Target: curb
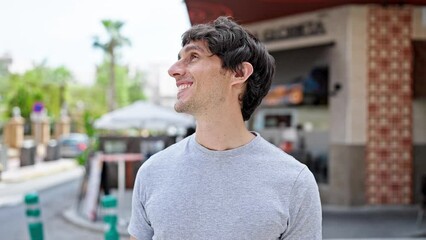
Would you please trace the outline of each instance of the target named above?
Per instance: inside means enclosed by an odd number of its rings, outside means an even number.
[[[104,233],[107,226],[102,222],[93,222],[85,219],[77,214],[74,207],[71,207],[71,208],[65,211],[64,211],[62,215],[64,219],[70,223],[82,228],[97,232]],[[127,231],[127,227],[119,226],[117,226],[118,232],[121,237],[129,238],[131,236],[130,235]]]
[[[3,172],[1,180],[4,183],[8,184],[19,183],[42,177],[46,177],[56,173],[71,170],[77,168],[78,166],[75,160],[71,159],[60,159],[58,160],[38,163],[34,165],[21,167],[20,168]]]
[[[44,170],[39,170],[45,174],[33,174],[29,173],[30,178],[22,173],[15,175],[16,176],[23,176],[23,178],[19,179],[17,177],[12,179],[20,181],[12,181],[0,182],[0,207],[7,206],[12,206],[17,205],[23,203],[23,198],[26,193],[30,192],[39,191],[59,185],[69,181],[74,180],[80,178],[84,175],[84,167],[76,165],[74,161],[68,160],[60,160],[63,161],[57,165],[61,166],[49,167]],[[26,170],[23,172],[31,172],[30,170]],[[36,168],[43,168],[40,166]]]

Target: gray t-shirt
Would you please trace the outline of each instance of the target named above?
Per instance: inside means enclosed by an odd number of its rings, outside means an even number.
[[[322,239],[322,226],[321,207],[318,188],[312,173],[302,164],[265,140],[256,132],[256,137],[246,145],[235,149],[223,151],[212,151],[198,144],[193,135],[154,155],[140,167],[136,178],[132,203],[132,213],[128,230],[130,234],[140,240],[152,239],[179,240],[237,240],[242,239],[253,240],[302,239]]]

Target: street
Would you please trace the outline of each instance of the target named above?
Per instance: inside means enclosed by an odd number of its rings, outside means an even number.
[[[65,240],[86,239],[103,239],[103,234],[78,227],[66,221],[62,215],[64,210],[70,208],[76,201],[80,183],[79,179],[39,192],[39,196],[41,207],[44,231],[44,240],[57,239]],[[15,206],[4,206],[0,208],[0,233],[1,239],[16,240],[25,240],[29,239],[28,229],[25,214],[25,204],[20,204]]]
[[[403,239],[410,238],[425,239],[426,222],[424,219],[421,225],[416,225],[417,215],[417,209],[413,206],[392,206],[388,207],[378,206],[370,206],[347,208],[341,207],[325,206],[323,209],[323,239],[340,239],[344,238],[351,239],[359,238],[364,239],[379,239],[396,238]]]

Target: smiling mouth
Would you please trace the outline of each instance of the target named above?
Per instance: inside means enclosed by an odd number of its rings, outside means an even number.
[[[178,86],[178,90],[179,92],[184,90],[192,86],[192,84],[182,84]]]

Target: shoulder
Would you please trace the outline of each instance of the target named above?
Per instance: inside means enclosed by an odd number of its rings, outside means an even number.
[[[258,143],[256,147],[256,154],[259,156],[264,156],[262,157],[266,162],[266,163],[274,166],[282,170],[285,169],[285,172],[292,171],[296,174],[300,173],[306,166],[292,156],[277,147],[259,136],[261,138]]]
[[[149,159],[144,162],[138,170],[135,180],[135,188],[138,188],[138,191],[145,192],[149,191],[150,188],[160,182],[164,179],[167,178],[170,173],[173,172],[177,165],[179,167],[179,161],[185,154],[185,150],[187,143],[188,139],[186,138],[170,146],[165,149],[154,154]]]
[[[189,138],[189,137],[186,138],[158,152],[154,154],[148,159],[143,163],[139,170],[139,172],[143,173],[148,171],[152,171],[152,169],[156,169],[166,167],[174,163],[179,157],[180,156],[184,156],[186,151],[187,151],[187,146]]]
[[[247,158],[251,158],[256,164],[258,170],[263,172],[264,178],[279,185],[279,188],[289,192],[301,187],[305,184],[315,186],[316,183],[313,175],[307,167],[307,166],[274,145],[261,138],[257,143],[253,150]]]

